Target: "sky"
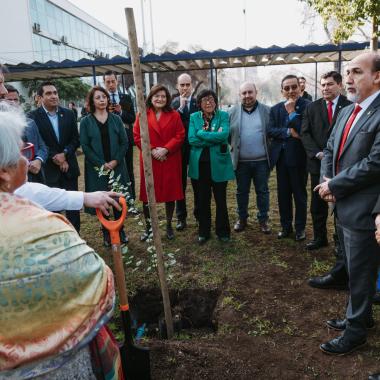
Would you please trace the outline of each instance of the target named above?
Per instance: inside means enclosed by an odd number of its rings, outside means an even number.
[[[141,18],[141,3],[145,10],[146,39],[149,51],[152,47],[150,23],[149,2],[152,6],[153,24],[153,37],[156,51],[168,41],[179,42],[179,50],[186,50],[193,46],[207,50],[225,49],[230,50],[238,47],[247,48],[255,46],[267,47],[272,45],[285,46],[291,44],[326,43],[326,37],[322,31],[320,18],[315,24],[317,29],[314,33],[310,33],[310,25],[302,26],[305,4],[297,0],[174,0],[107,0],[69,0],[74,4],[109,27],[123,36],[127,37],[127,30],[124,7],[133,7],[138,36],[139,46],[143,46],[143,36]],[[246,9],[245,17],[242,9]]]

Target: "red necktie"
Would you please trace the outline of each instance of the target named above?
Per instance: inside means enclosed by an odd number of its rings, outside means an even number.
[[[337,164],[339,160],[343,150],[345,144],[347,140],[348,136],[349,133],[353,123],[357,115],[361,110],[362,109],[360,105],[356,104],[355,108],[348,121],[343,131],[342,136],[340,142],[337,159]]]
[[[328,120],[330,125],[332,124],[333,112],[333,102],[329,101],[327,106],[328,116]]]

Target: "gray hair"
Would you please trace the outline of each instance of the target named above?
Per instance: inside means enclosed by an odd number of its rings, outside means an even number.
[[[22,141],[21,137],[26,126],[26,120],[24,115],[19,111],[13,107],[7,104],[4,101],[0,103],[0,169],[6,168],[17,165],[20,155],[20,148]]]

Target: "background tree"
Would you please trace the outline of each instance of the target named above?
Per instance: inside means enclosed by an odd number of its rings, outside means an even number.
[[[371,50],[377,50],[378,44],[380,4],[380,0],[299,0],[305,2],[317,12],[322,17],[326,31],[328,22],[333,22],[333,28],[331,36],[333,42],[337,44],[350,38],[356,30],[369,21],[372,23]]]
[[[56,86],[59,94],[60,99],[66,101],[83,100],[87,95],[92,86],[84,82],[79,78],[62,78],[60,79],[52,79]],[[31,97],[36,93],[38,88],[43,81],[41,80],[25,80],[21,82],[26,89],[27,89],[29,98]]]

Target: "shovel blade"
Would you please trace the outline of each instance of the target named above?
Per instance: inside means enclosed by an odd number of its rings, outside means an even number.
[[[120,346],[120,351],[123,370],[126,380],[151,380],[150,367],[150,357],[149,350],[146,348],[128,344],[124,344]]]

